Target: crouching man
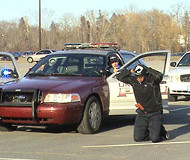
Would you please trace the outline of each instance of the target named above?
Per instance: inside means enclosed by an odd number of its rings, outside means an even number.
[[[117,74],[116,77],[119,81],[130,84],[133,88],[134,94],[137,104],[136,103],[137,111],[136,109],[137,114],[135,122],[134,131],[134,140],[137,142],[150,140],[155,143],[169,138],[168,132],[165,129],[162,122],[162,115],[163,111],[162,100],[160,89],[160,84],[163,78],[163,74],[158,71],[151,68],[149,68],[143,65],[137,65],[134,69],[128,70],[124,70]]]

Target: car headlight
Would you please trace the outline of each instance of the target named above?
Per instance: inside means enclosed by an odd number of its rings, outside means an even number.
[[[64,103],[77,102],[81,101],[79,94],[75,93],[69,94],[63,94],[60,93],[56,94],[47,94],[44,100],[44,102],[49,103],[47,102],[51,103],[53,102],[56,103]]]
[[[172,75],[174,76],[170,76],[169,80],[171,81],[169,82],[180,82],[180,76],[178,75]]]

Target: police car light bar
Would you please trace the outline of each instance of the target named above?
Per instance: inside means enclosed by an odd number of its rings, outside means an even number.
[[[114,50],[118,49],[117,44],[118,43],[65,43],[64,46],[65,44],[65,48],[63,50],[79,49],[107,49],[111,50],[110,49]]]

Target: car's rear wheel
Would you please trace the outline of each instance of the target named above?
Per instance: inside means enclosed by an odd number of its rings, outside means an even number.
[[[17,126],[13,126],[12,124],[8,124],[0,123],[0,131],[13,131],[17,129]]]
[[[33,58],[32,57],[28,57],[27,60],[29,63],[33,63]]]
[[[84,134],[91,134],[96,133],[99,129],[101,125],[102,119],[102,111],[100,101],[95,97],[93,96],[89,98],[86,104],[83,115],[82,119],[78,127],[77,128],[78,132]]]

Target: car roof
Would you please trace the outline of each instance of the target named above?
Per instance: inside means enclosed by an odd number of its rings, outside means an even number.
[[[91,54],[108,55],[116,53],[121,54],[119,55],[125,54],[129,54],[134,56],[138,56],[137,55],[136,53],[127,51],[121,50],[118,48],[117,43],[66,43],[64,44],[65,46],[63,50],[61,51],[56,52],[56,54],[64,53],[75,54],[79,53],[82,54]]]
[[[118,51],[112,51],[98,50],[84,50],[80,49],[82,50],[70,50],[58,51],[51,54],[90,54],[103,55],[107,55],[109,53],[115,53]]]
[[[113,53],[118,53],[122,55],[123,54],[127,54],[125,53],[135,56],[137,56],[137,54],[132,52],[121,50],[118,51],[114,50],[109,51],[111,50],[88,50],[84,49],[86,50],[80,49],[81,50],[75,49],[74,50],[70,50],[58,51],[51,54],[92,54],[101,55],[105,55]]]

